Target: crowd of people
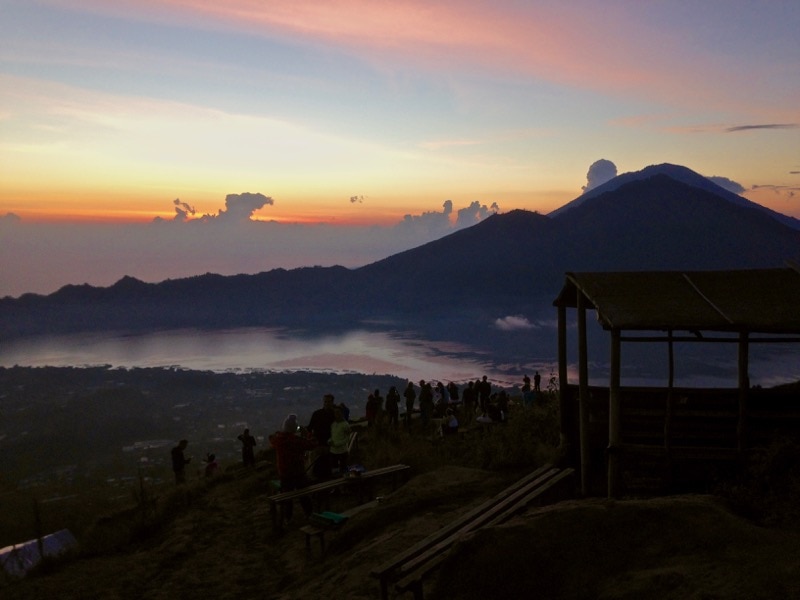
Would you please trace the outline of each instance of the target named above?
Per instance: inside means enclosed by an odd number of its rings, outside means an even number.
[[[351,468],[350,459],[355,427],[365,426],[371,436],[398,429],[402,426],[409,432],[438,433],[443,436],[456,434],[462,426],[505,422],[509,418],[510,398],[505,388],[494,391],[486,375],[482,378],[466,382],[461,387],[452,381],[447,383],[421,380],[416,385],[410,380],[401,393],[395,386],[390,387],[385,397],[378,388],[369,393],[365,404],[363,417],[351,421],[350,409],[342,401],[337,404],[333,393],[323,395],[322,406],[313,412],[307,426],[300,426],[296,413],[288,414],[278,431],[268,437],[275,454],[281,492],[304,488],[310,482],[309,471],[315,481],[348,474]],[[176,484],[185,484],[185,469],[192,459],[184,454],[189,441],[183,439],[172,451],[172,463]],[[247,468],[255,467],[256,439],[247,428],[237,438],[242,446],[242,465]],[[541,390],[541,376],[537,371],[532,379],[525,374],[521,389],[523,406],[531,407]],[[206,454],[204,476],[212,477],[218,468],[215,454]],[[303,510],[309,514],[311,504],[302,504]],[[401,414],[401,404],[406,410]]]

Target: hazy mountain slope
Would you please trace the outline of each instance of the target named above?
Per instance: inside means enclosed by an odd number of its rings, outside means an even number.
[[[531,297],[552,296],[557,292],[552,277],[544,282],[538,275],[543,268],[548,274],[560,269],[561,257],[570,241],[560,236],[550,219],[539,214],[516,209],[504,215],[495,215],[478,224],[417,248],[398,254],[356,270],[364,288],[375,293],[372,298],[373,305],[385,309],[417,309],[429,304],[448,303],[465,308],[530,301]]]

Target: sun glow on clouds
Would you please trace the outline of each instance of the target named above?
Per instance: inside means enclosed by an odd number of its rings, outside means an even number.
[[[174,194],[177,181],[192,181],[193,187],[218,196],[234,182],[236,186],[280,190],[286,195],[297,194],[297,185],[342,199],[356,182],[392,183],[399,163],[422,161],[410,151],[402,152],[368,141],[338,137],[290,121],[227,112],[182,103],[144,98],[119,97],[62,85],[6,76],[0,78],[2,85],[14,91],[7,105],[6,128],[18,128],[16,139],[0,142],[0,149],[6,158],[0,168],[7,186],[22,186],[44,168],[63,190],[73,187],[123,189],[148,187]],[[307,179],[310,167],[314,169],[314,180]],[[29,123],[22,117],[36,114]]]

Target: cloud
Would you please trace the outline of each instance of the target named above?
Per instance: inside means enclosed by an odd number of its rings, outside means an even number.
[[[741,194],[747,190],[740,184],[728,178],[720,176],[710,176],[706,178],[726,190],[736,194]]]
[[[528,330],[538,328],[538,327],[535,323],[531,323],[527,318],[519,315],[512,315],[496,319],[494,325],[499,329],[503,331]]]
[[[591,165],[587,173],[587,185],[582,187],[583,192],[585,193],[617,176],[617,168],[614,163],[606,159],[600,159]]]
[[[12,212],[8,212],[0,218],[0,222],[5,223],[17,223],[21,222],[21,217]]]
[[[768,130],[775,129],[781,130],[782,129],[796,129],[800,127],[800,125],[795,123],[786,123],[782,124],[759,124],[735,126],[726,128],[725,131],[730,133],[735,132],[764,129]]]
[[[274,205],[274,200],[260,193],[252,193],[246,192],[239,194],[227,194],[225,202],[226,209],[220,209],[216,216],[206,215],[202,216],[204,220],[215,219],[228,223],[240,223],[250,221],[254,213],[266,205]]]
[[[176,216],[175,214],[174,220],[184,221],[187,220],[189,215],[195,216],[196,212],[196,209],[188,204],[179,200],[181,199],[176,199],[172,202],[175,206]]]
[[[783,195],[793,198],[798,193],[800,193],[800,188],[791,186],[768,184],[755,184],[751,186],[751,190],[764,190],[771,191],[776,194]]]
[[[10,213],[0,218],[3,250],[0,254],[0,296],[29,293],[51,293],[64,285],[86,283],[97,286],[109,286],[126,275],[150,282],[195,276],[206,272],[228,275],[263,272],[278,268],[340,265],[349,268],[357,268],[438,239],[460,228],[472,225],[499,210],[496,203],[488,207],[476,201],[457,211],[451,199],[443,202],[441,209],[408,215],[394,225],[342,225],[331,223],[289,223],[253,219],[255,211],[274,202],[271,198],[259,193],[228,194],[223,209],[216,215],[191,216],[195,208],[179,199],[170,201],[177,215],[172,219],[155,218],[152,222],[129,224],[59,223],[27,223]],[[58,253],[48,252],[53,247],[60,248]],[[165,256],[177,258],[165,261]]]
[[[481,221],[492,214],[500,212],[498,204],[494,203],[489,207],[482,205],[477,201],[473,201],[468,207],[457,210],[457,216],[455,225],[457,229],[473,225]]]
[[[405,232],[413,237],[424,236],[439,236],[451,230],[450,216],[453,210],[453,201],[447,200],[443,203],[441,212],[433,211],[424,212],[419,215],[406,214],[401,222],[396,225],[395,229]]]

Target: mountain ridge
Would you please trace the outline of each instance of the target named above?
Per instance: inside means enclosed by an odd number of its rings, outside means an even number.
[[[31,294],[0,300],[0,333],[6,337],[99,330],[152,330],[187,327],[218,328],[253,326],[347,327],[371,321],[397,322],[410,327],[423,322],[443,327],[454,319],[477,322],[540,312],[557,294],[567,271],[706,270],[779,267],[800,256],[800,232],[748,201],[735,202],[715,184],[697,186],[675,178],[671,168],[648,171],[649,177],[618,176],[615,184],[584,195],[567,210],[549,215],[520,210],[494,215],[473,226],[356,269],[339,266],[273,270],[252,275],[225,276],[210,274],[147,284],[127,275],[106,289],[87,285],[65,286],[47,297]],[[679,173],[691,172],[690,181],[708,180],[681,166]]]

